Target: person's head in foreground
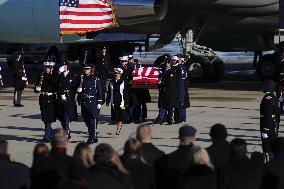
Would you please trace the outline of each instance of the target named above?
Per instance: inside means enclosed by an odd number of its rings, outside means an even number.
[[[180,145],[189,145],[194,144],[194,143],[196,139],[196,134],[197,130],[193,127],[189,125],[184,125],[186,126],[182,126],[179,130],[179,133]]]
[[[227,137],[227,131],[224,125],[222,124],[216,124],[212,126],[210,130],[210,136],[213,142],[214,144],[214,142],[225,141]]]
[[[199,146],[195,146],[193,156],[193,164],[198,165],[205,165],[211,168],[212,169],[213,169],[213,165],[211,164],[209,155],[208,155],[207,151]]]
[[[136,137],[141,143],[151,143],[152,141],[152,131],[150,125],[146,123],[147,124],[143,124],[141,125],[137,128]]]
[[[74,151],[74,155],[73,156],[82,160],[83,164],[88,168],[92,166],[93,164],[93,159],[91,150],[89,144],[85,143],[79,143],[76,147]]]
[[[95,164],[100,165],[111,165],[111,164],[116,166],[119,171],[125,174],[129,174],[128,173],[122,164],[119,157],[112,147],[108,144],[104,143],[100,144],[95,148],[94,156],[94,160]]]

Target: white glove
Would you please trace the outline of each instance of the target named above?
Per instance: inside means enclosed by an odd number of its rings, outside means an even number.
[[[64,72],[64,66],[61,66],[59,69],[59,74],[63,72]]]
[[[40,92],[41,91],[41,87],[39,86],[37,86],[36,89],[36,91]]]
[[[61,98],[64,102],[66,99],[66,97],[64,93],[62,96],[61,94]]]
[[[280,102],[283,102],[284,98],[284,97],[280,96],[279,99]]]
[[[26,77],[22,77],[22,80],[25,81],[28,79]]]
[[[101,109],[101,104],[98,104],[97,107],[97,109]]]
[[[78,94],[79,93],[82,92],[82,88],[80,87],[78,88],[77,89]]]

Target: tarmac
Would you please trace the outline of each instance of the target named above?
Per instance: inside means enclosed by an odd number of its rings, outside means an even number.
[[[222,123],[227,127],[228,133],[228,142],[235,138],[244,138],[247,142],[249,152],[256,151],[261,151],[261,144],[259,136],[259,105],[263,95],[261,91],[261,82],[254,78],[256,76],[245,76],[240,73],[236,76],[228,73],[224,80],[218,83],[189,83],[189,89],[191,105],[187,112],[188,121],[182,124],[164,125],[152,124],[153,136],[153,143],[159,148],[168,153],[173,151],[179,146],[178,133],[179,127],[186,124],[196,127],[198,131],[196,144],[207,148],[211,143],[209,132],[212,125],[216,123]],[[44,128],[40,113],[38,102],[38,95],[33,92],[32,88],[27,88],[23,93],[22,108],[16,108],[12,106],[13,88],[8,87],[0,89],[0,117],[1,121],[0,128],[0,138],[5,139],[9,141],[9,153],[13,155],[17,161],[30,166],[32,162],[32,152],[35,145],[40,142],[43,136]],[[120,136],[114,135],[116,127],[110,120],[110,108],[104,105],[101,112],[98,129],[99,133],[99,143],[110,143],[120,154],[126,140],[135,133],[138,124],[125,124]],[[88,136],[86,127],[82,121],[81,114],[78,122],[73,122],[71,126],[72,136],[68,149],[68,154],[72,155],[75,146],[80,142],[85,142]],[[157,117],[158,113],[157,101],[158,97],[158,91],[154,89],[150,91],[152,102],[148,104],[148,116],[147,121],[151,123]],[[53,128],[60,127],[60,122],[53,123]],[[283,130],[280,126],[280,135],[283,135]],[[94,149],[97,144],[93,144],[90,148]],[[78,109],[80,113],[80,107]]]

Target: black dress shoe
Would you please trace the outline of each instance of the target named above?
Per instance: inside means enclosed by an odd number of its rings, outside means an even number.
[[[14,104],[14,107],[23,107],[25,105],[19,104]]]
[[[94,140],[88,139],[86,143],[90,145],[94,143],[98,143],[98,139],[92,139]]]
[[[41,142],[44,143],[49,143],[51,141],[48,139],[42,139]]]
[[[68,136],[68,137],[66,138],[71,139],[71,135],[69,131]]]

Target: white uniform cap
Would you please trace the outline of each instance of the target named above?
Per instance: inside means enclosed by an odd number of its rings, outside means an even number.
[[[178,60],[180,59],[176,56],[172,56],[171,60]]]
[[[45,62],[44,61],[43,66],[50,66],[52,67],[56,64],[54,62]]]
[[[123,56],[119,58],[121,62],[122,61],[128,61],[128,56]]]
[[[123,70],[120,68],[114,68],[114,72],[117,73],[123,74]]]

